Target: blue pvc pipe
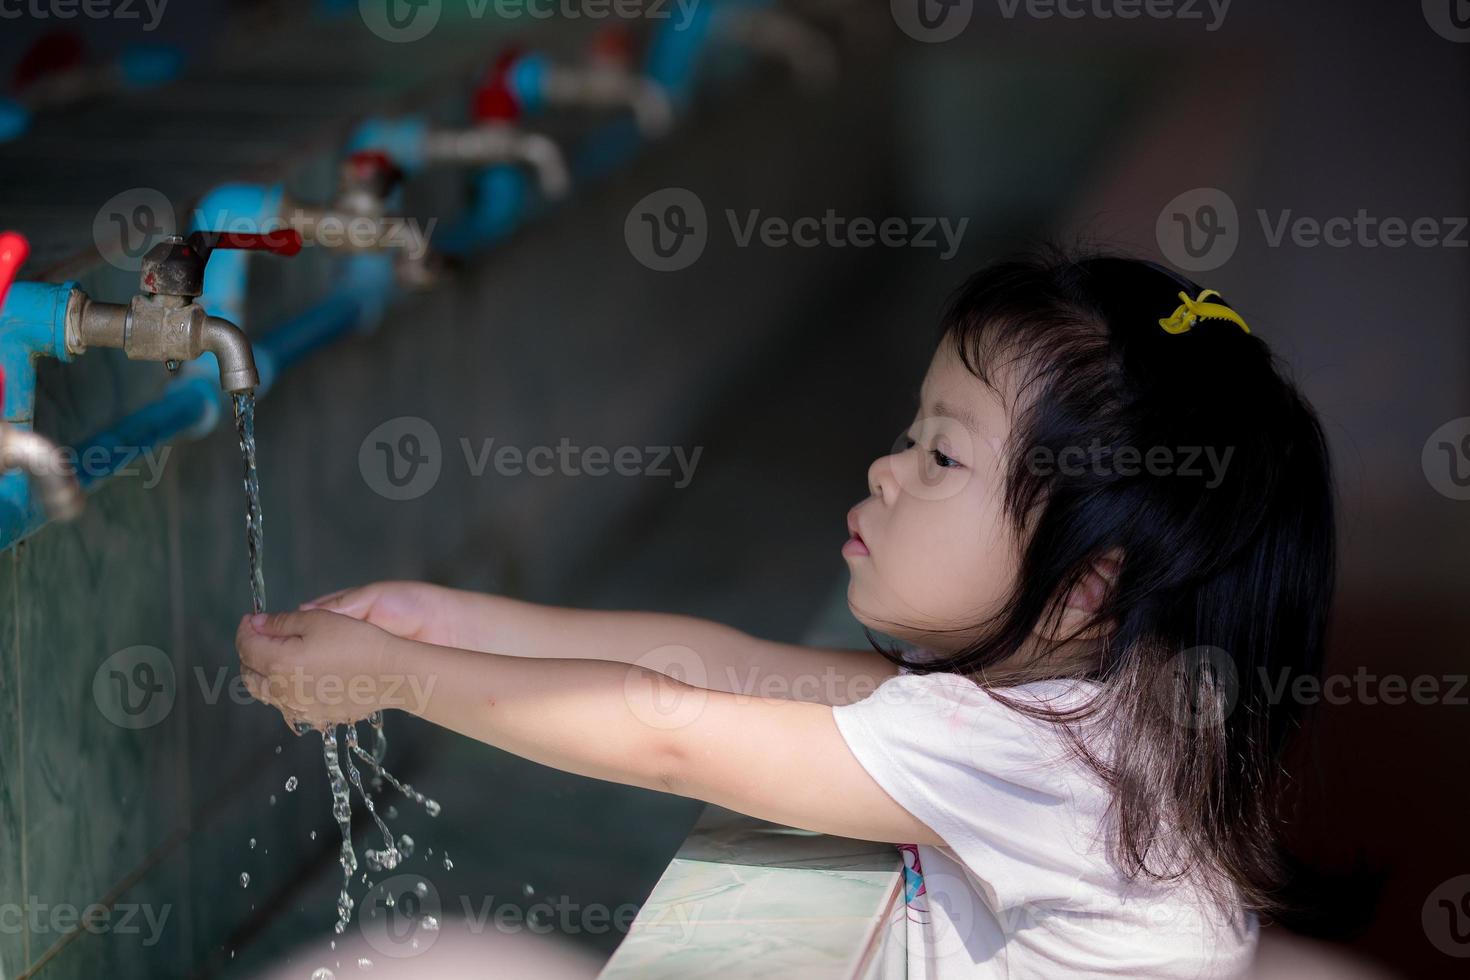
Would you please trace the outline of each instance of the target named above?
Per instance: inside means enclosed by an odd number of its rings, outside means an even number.
[[[277,374],[341,335],[375,326],[396,291],[390,256],[368,255],[347,258],[343,284],[326,298],[280,326],[253,346],[263,395]],[[5,371],[4,417],[13,424],[30,425],[34,409],[34,357],[42,354],[69,361],[64,342],[65,300],[76,284],[15,283],[0,318],[0,365]],[[219,388],[212,354],[193,361],[159,398],[78,446],[77,454],[104,449],[112,462],[128,458],[115,450],[159,445],[182,435],[202,436],[217,425],[227,398]],[[494,166],[478,174],[474,209],[442,235],[455,253],[473,252],[502,240],[525,220],[548,206],[517,166]],[[667,90],[678,108],[688,102],[710,30],[711,4],[698,4],[684,27],[665,26],[650,49],[647,74]],[[220,230],[270,231],[278,220],[284,188],[279,185],[225,185],[207,196],[196,211],[193,227]],[[580,142],[569,164],[579,182],[595,181],[628,160],[644,142],[630,119],[608,123]],[[384,149],[409,173],[423,168],[423,142],[430,123],[424,115],[392,120],[369,120],[355,132],[348,149]],[[206,272],[206,295],[200,299],[210,313],[243,325],[249,256],[228,249],[214,256]],[[8,547],[45,524],[24,474],[0,474],[0,549]],[[517,77],[526,88],[526,104],[539,107],[538,61],[531,60]],[[80,475],[82,486],[89,489],[114,472],[109,468]],[[0,140],[6,139],[6,105],[0,102]]]

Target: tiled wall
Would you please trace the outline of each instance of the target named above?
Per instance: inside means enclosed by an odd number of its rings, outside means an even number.
[[[851,268],[840,258],[740,250],[724,235],[689,271],[661,276],[634,263],[623,241],[623,220],[634,200],[661,186],[690,186],[715,210],[758,206],[773,214],[818,186],[825,205],[872,214],[887,182],[870,93],[860,84],[829,100],[795,101],[782,86],[762,83],[655,150],[635,171],[585,195],[443,287],[401,303],[374,334],[340,341],[280,378],[257,411],[268,597],[280,609],[341,585],[389,577],[418,577],[545,598],[584,568],[600,537],[633,510],[649,485],[636,479],[473,479],[459,450],[459,438],[521,445],[676,445],[732,379],[758,368],[761,356],[816,325],[792,316],[794,298],[824,284],[839,289]],[[326,910],[301,904],[291,891],[304,866],[329,860],[336,843],[316,748],[288,737],[271,710],[232,699],[233,629],[249,603],[239,456],[228,420],[206,439],[173,445],[158,486],[137,477],[115,477],[90,496],[85,514],[73,524],[49,526],[0,558],[0,905],[20,913],[0,926],[0,977],[168,976],[220,970],[234,945],[273,915],[300,916],[319,927]],[[40,365],[37,428],[61,441],[77,441],[152,397],[164,382],[163,369],[97,350],[68,365]],[[370,490],[358,467],[358,447],[375,425],[405,414],[433,423],[443,443],[443,473],[433,491],[413,501],[390,501]],[[161,721],[136,731],[116,724],[118,682],[98,669],[114,653],[141,644],[163,651],[174,673],[156,696],[173,700]],[[297,265],[260,277],[251,323],[263,328],[310,294],[331,271],[318,257],[304,255]],[[103,299],[124,298],[132,276],[108,269],[83,276],[83,285]],[[94,903],[116,904],[95,934],[63,916]],[[327,167],[308,163],[295,177],[321,192]],[[403,744],[392,755],[410,769],[422,745]],[[134,906],[166,919],[157,937],[141,913],[124,920]],[[279,783],[292,771],[302,788],[289,795]],[[440,183],[430,194],[453,198],[452,184]]]

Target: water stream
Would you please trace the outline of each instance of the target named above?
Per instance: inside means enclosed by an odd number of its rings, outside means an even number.
[[[376,807],[370,793],[380,791],[385,780],[436,818],[441,805],[391,775],[382,765],[388,748],[382,713],[374,712],[368,720],[374,732],[371,752],[360,747],[356,724],[323,727],[320,731],[325,766],[332,795],[332,812],[342,836],[338,859],[343,872],[343,884],[338,896],[335,932],[341,934],[350,922],[355,903],[350,894],[351,879],[358,866],[352,842],[352,789],[356,790],[385,841],[383,850],[365,849],[364,858],[372,871],[392,870],[413,854],[413,839],[405,835],[396,839]],[[242,458],[246,504],[245,521],[252,591],[252,612],[266,611],[263,569],[263,522],[256,457],[254,393],[247,392],[232,394],[236,426]],[[367,763],[373,774],[369,784],[365,785],[353,757]],[[310,726],[300,722],[295,726],[299,735],[314,731]],[[348,750],[344,755],[338,746],[340,737]],[[241,875],[242,886],[248,885],[249,875]],[[295,789],[293,776],[287,785],[288,791]],[[345,758],[346,775],[341,766]]]

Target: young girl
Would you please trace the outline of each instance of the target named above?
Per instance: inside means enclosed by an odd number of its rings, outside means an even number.
[[[295,721],[341,724],[393,706],[526,758],[575,773],[689,796],[797,828],[896,844],[905,852],[910,977],[1225,977],[1244,971],[1281,878],[1275,848],[1282,745],[1293,724],[1288,681],[1318,666],[1334,576],[1333,498],[1325,439],[1315,416],[1246,321],[1217,295],[1150,262],[1047,252],[982,269],[953,298],[903,446],[869,466],[869,496],[847,514],[850,610],[868,629],[874,651],[815,649],[759,640],[720,624],[676,615],[559,609],[410,582],[379,583],[330,595],[293,612],[242,619],[237,642],[249,690]],[[872,630],[901,641],[886,649]]]

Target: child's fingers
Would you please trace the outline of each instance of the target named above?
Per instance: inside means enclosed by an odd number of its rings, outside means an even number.
[[[371,607],[372,598],[368,587],[358,586],[339,590],[301,604],[299,609],[303,611],[318,608],[323,608],[345,614],[352,614],[352,611],[361,607]]]

